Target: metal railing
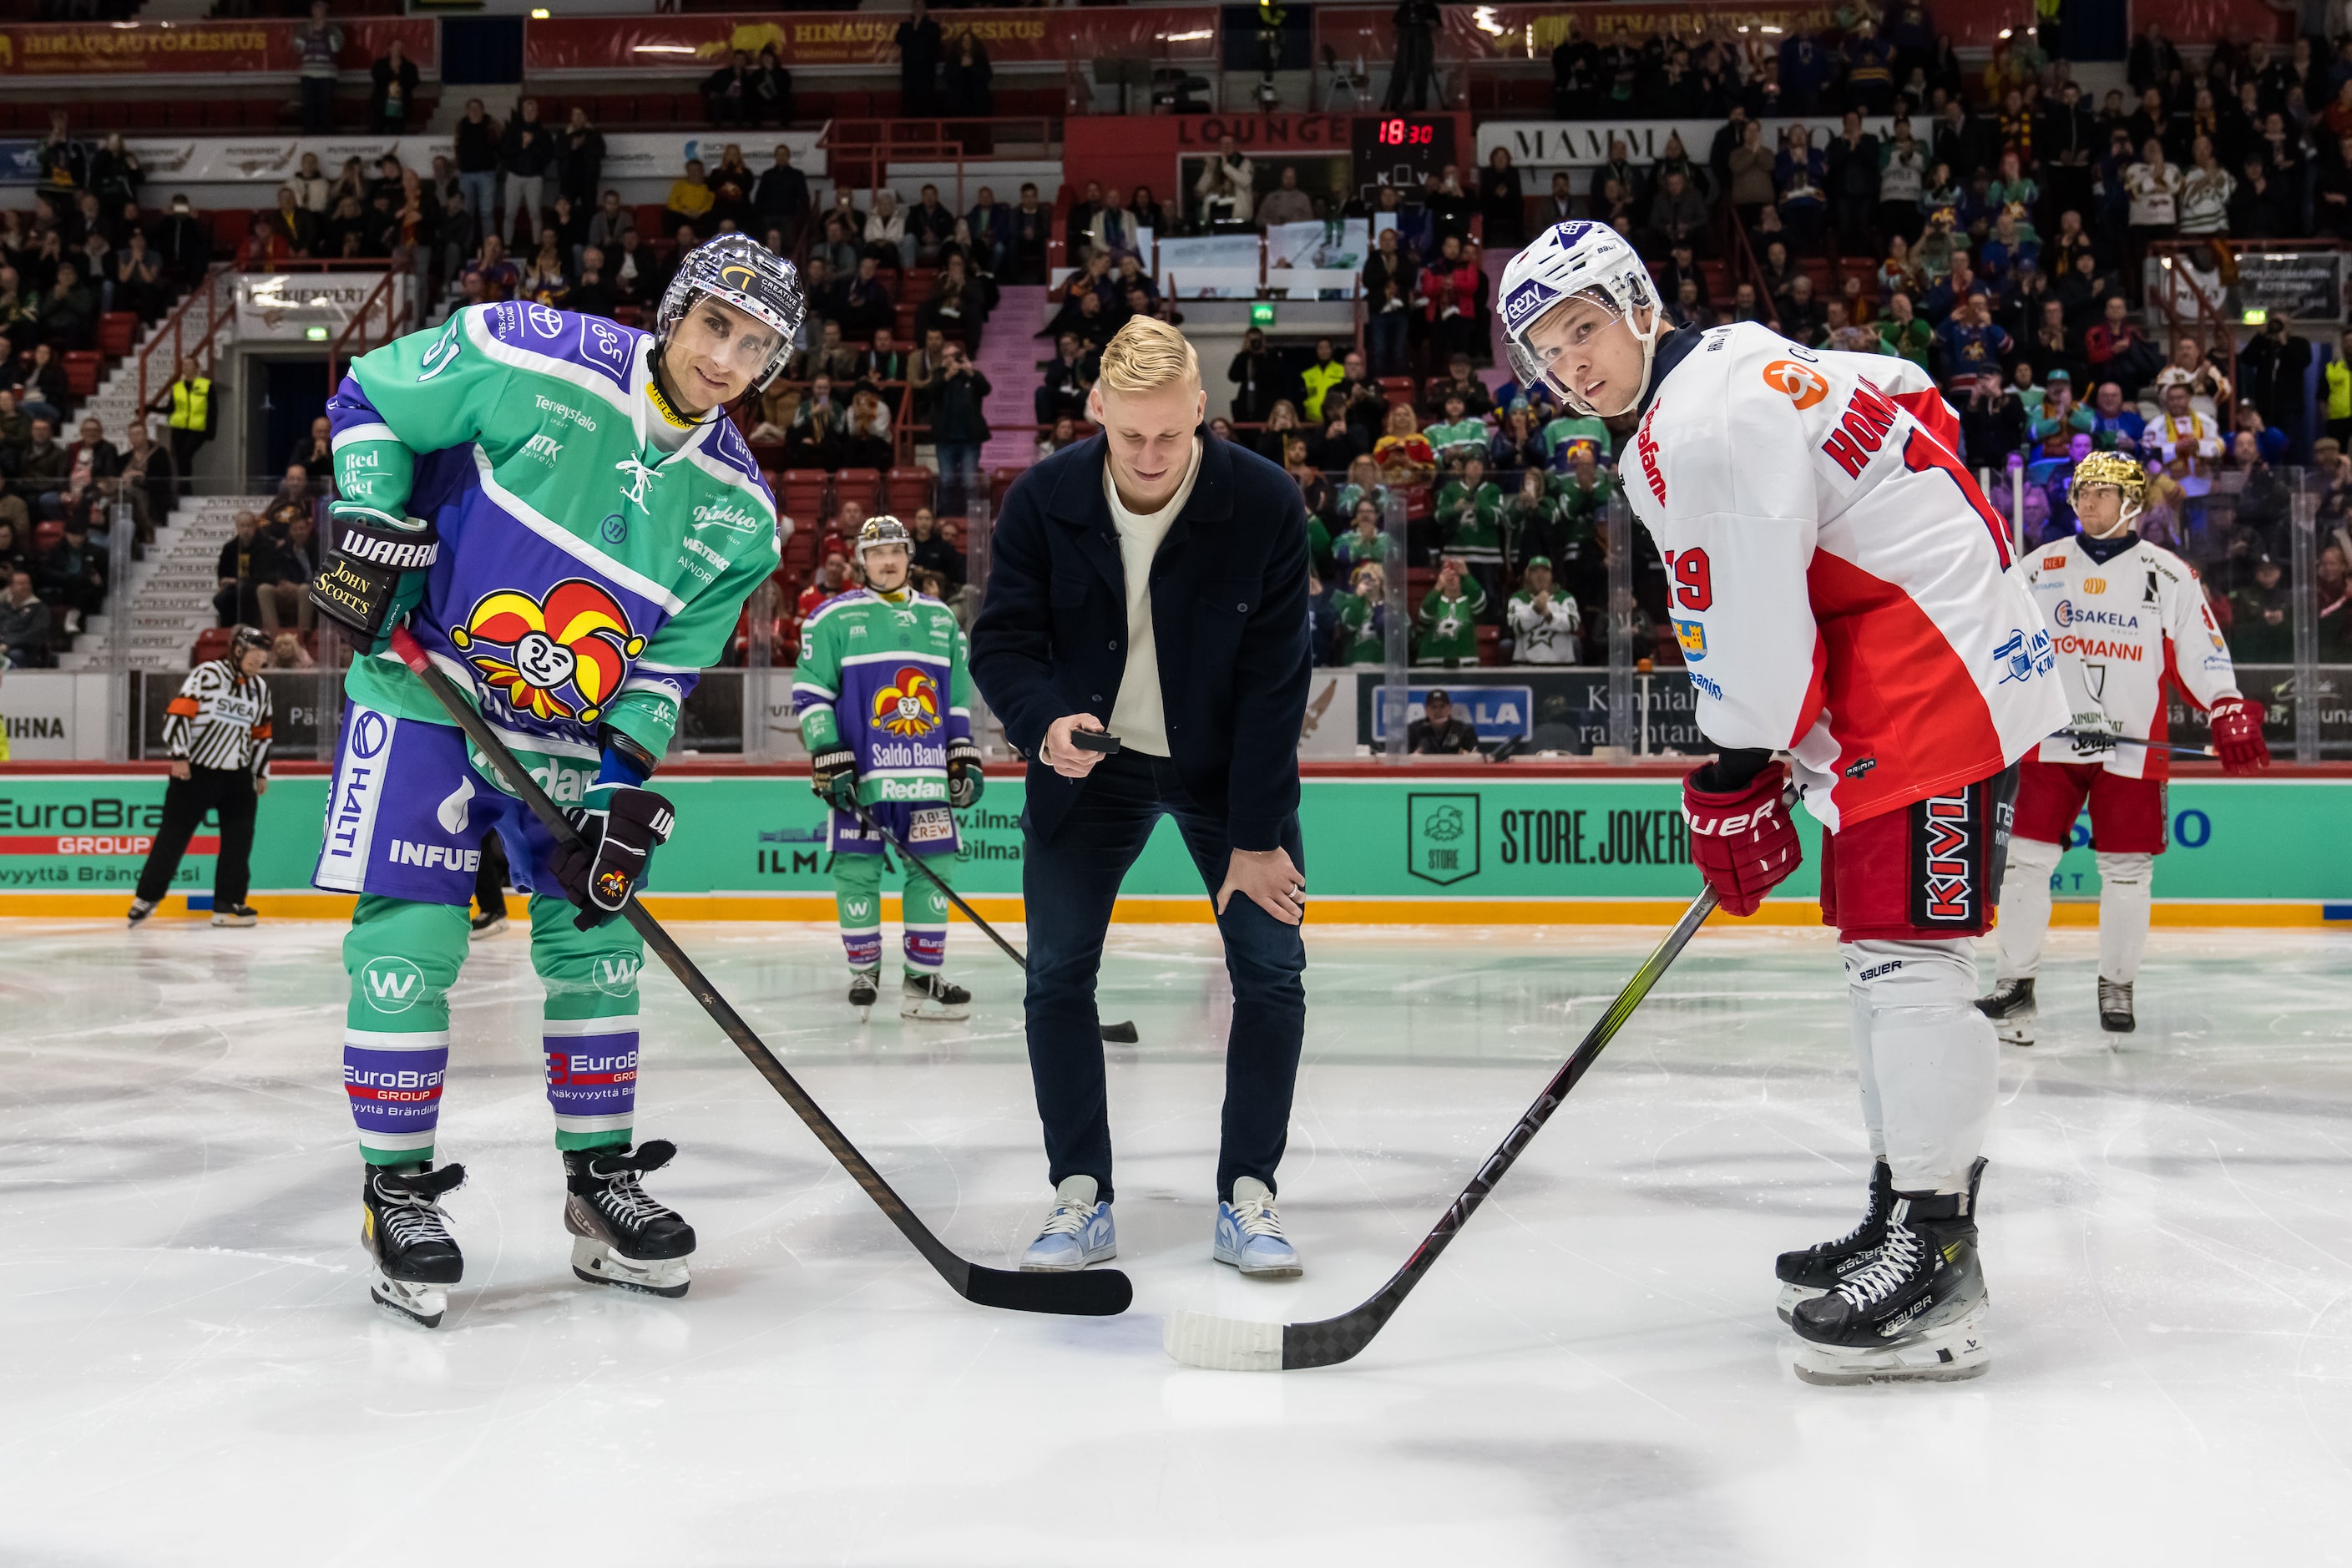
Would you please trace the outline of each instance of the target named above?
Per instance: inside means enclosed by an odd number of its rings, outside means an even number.
[[[411,276],[399,268],[388,268],[382,280],[360,305],[352,318],[329,345],[327,384],[331,395],[340,384],[341,366],[407,331],[423,307],[415,289],[402,286]],[[380,336],[371,334],[370,327],[381,304],[384,330]]]
[[[195,358],[200,370],[209,374],[216,360],[219,336],[232,328],[235,317],[233,293],[235,272],[226,263],[215,264],[149,339],[138,354],[137,407],[142,414],[149,411],[155,397],[177,377],[179,366],[184,359]],[[154,356],[169,348],[169,374],[158,380],[153,374]]]

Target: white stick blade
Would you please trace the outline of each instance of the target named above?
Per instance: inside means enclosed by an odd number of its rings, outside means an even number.
[[[1283,1324],[1229,1319],[1187,1310],[1177,1311],[1169,1318],[1163,1342],[1170,1356],[1185,1365],[1207,1369],[1251,1372],[1279,1372],[1283,1365]]]

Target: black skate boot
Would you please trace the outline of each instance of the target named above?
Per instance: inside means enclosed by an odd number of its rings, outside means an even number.
[[[2134,1032],[2136,1028],[2132,982],[2112,982],[2102,978],[2098,983],[2098,1004],[2102,1028],[2109,1033],[2125,1034]]]
[[[1838,1239],[1778,1256],[1775,1274],[1783,1282],[1776,1311],[1784,1323],[1790,1321],[1797,1303],[1828,1292],[1867,1262],[1883,1242],[1887,1216],[1892,1207],[1891,1172],[1883,1161],[1875,1163],[1869,1185],[1865,1215],[1854,1228]]]
[[[247,904],[237,903],[226,905],[215,904],[210,925],[216,928],[248,928],[257,924],[258,911]]]
[[[859,1023],[865,1023],[870,1015],[870,1011],[878,998],[878,971],[857,971],[853,973],[848,996],[849,1005],[856,1010]]]
[[[697,1245],[693,1227],[677,1214],[646,1194],[638,1178],[667,1164],[676,1152],[673,1143],[660,1140],[646,1142],[633,1153],[623,1148],[564,1152],[568,1194],[564,1210],[565,1226],[574,1237],[572,1259],[575,1275],[586,1282],[613,1284],[668,1298],[683,1297],[688,1287],[688,1263]]]
[[[933,973],[919,976],[910,973],[902,980],[901,1018],[914,1020],[961,1020],[968,1017],[971,994],[967,989],[946,982],[942,975]]]
[[[157,906],[155,902],[135,897],[127,912],[128,928],[135,928],[151,916]]]
[[[428,1328],[439,1325],[446,1308],[446,1287],[462,1279],[462,1254],[449,1232],[437,1199],[462,1184],[467,1176],[463,1165],[452,1164],[435,1170],[422,1163],[409,1166],[368,1165],[363,1181],[362,1242],[378,1266],[371,1286],[372,1299]]]
[[[2034,1042],[2033,1021],[2037,1014],[2033,978],[2000,980],[1990,994],[1976,1000],[1975,1005],[1984,1016],[1995,1022],[1997,1036],[2002,1043],[2030,1047]]]
[[[1971,1172],[1971,1193],[1959,1194],[1895,1194],[1881,1247],[1870,1261],[1826,1294],[1797,1304],[1790,1322],[1799,1341],[1794,1370],[1802,1381],[1831,1385],[1916,1380],[1955,1381],[1980,1375],[1990,1364],[1983,1327],[1988,1300],[1978,1257],[1973,1188],[1982,1170]]]

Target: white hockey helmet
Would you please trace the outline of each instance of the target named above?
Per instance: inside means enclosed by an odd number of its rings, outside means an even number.
[[[784,366],[806,314],[806,299],[795,267],[746,235],[730,232],[713,237],[684,256],[658,306],[655,329],[657,341],[665,346],[677,326],[701,298],[714,296],[777,332],[778,342],[748,389],[755,394],[762,390]]]
[[[1511,258],[1503,278],[1499,308],[1512,369],[1522,385],[1548,384],[1578,414],[1612,418],[1633,411],[1647,390],[1656,342],[1665,324],[1657,292],[1645,264],[1620,234],[1604,223],[1572,219],[1554,225]],[[1623,407],[1601,412],[1547,374],[1527,340],[1530,331],[1555,308],[1577,296],[1592,300],[1626,323],[1643,347],[1642,380]],[[1651,316],[1646,329],[1635,322],[1635,312],[1646,310]]]

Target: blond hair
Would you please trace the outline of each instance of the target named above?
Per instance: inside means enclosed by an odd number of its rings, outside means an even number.
[[[1125,395],[1146,393],[1171,386],[1200,386],[1201,375],[1197,355],[1192,344],[1173,327],[1154,318],[1137,316],[1121,327],[1101,352],[1099,383],[1106,390]]]

